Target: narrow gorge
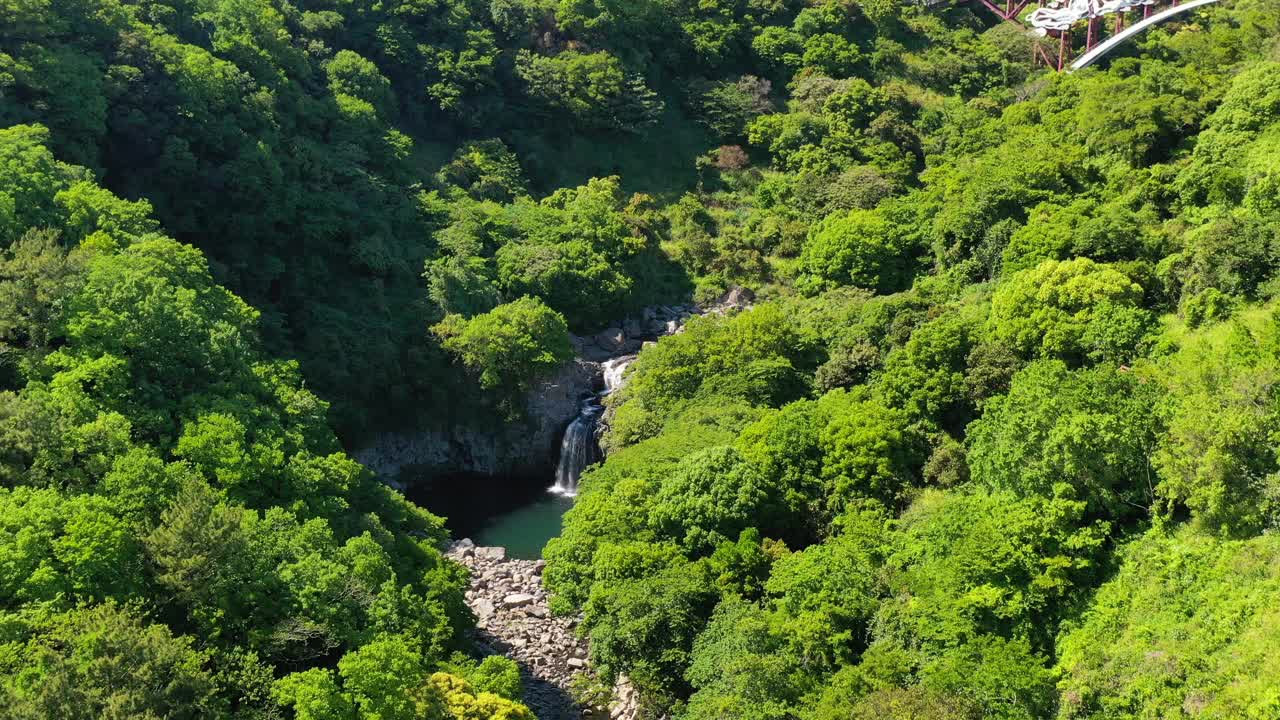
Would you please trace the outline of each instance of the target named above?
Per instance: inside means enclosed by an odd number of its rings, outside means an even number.
[[[493,502],[483,478],[518,482],[531,486],[516,494],[526,500],[509,510],[458,523],[449,518],[454,541],[447,554],[472,572],[465,600],[477,619],[476,644],[481,653],[502,655],[519,663],[525,688],[525,700],[541,720],[577,720],[600,717],[629,720],[638,716],[637,696],[625,678],[612,689],[611,700],[601,707],[584,707],[575,702],[572,686],[577,676],[590,672],[588,642],[577,634],[579,617],[553,617],[542,581],[542,547],[560,532],[562,515],[574,504],[583,472],[604,458],[600,442],[607,429],[607,399],[625,386],[627,371],[645,346],[681,331],[693,315],[719,315],[748,308],[754,298],[740,288],[710,306],[657,306],[594,336],[574,338],[576,359],[566,368],[541,384],[525,399],[533,438],[544,437],[551,422],[559,443],[553,444],[547,473],[530,478],[505,473],[520,460],[494,451],[505,447],[529,451],[529,445],[456,431],[446,448],[439,436],[429,433],[388,438],[362,455],[366,463],[387,473],[393,467],[410,498],[418,491],[401,470],[425,459],[444,460],[436,470],[448,479],[457,478],[459,472],[472,473],[454,501],[462,512]],[[420,496],[429,507],[441,508],[440,496]],[[573,415],[566,417],[566,396],[574,395]],[[457,461],[472,458],[471,466]]]
[[[578,636],[578,617],[553,617],[542,582],[542,547],[560,532],[561,517],[574,503],[584,471],[604,459],[600,441],[607,430],[607,399],[624,387],[627,371],[645,346],[682,330],[692,315],[721,314],[749,306],[751,295],[739,291],[706,308],[693,305],[657,306],[593,336],[573,337],[575,359],[533,388],[524,399],[525,417],[515,423],[492,427],[467,427],[381,435],[356,455],[386,481],[402,488],[407,495],[445,516],[454,539],[447,554],[472,573],[465,601],[478,620],[474,640],[480,653],[504,655],[519,664],[527,703],[541,720],[577,720],[601,717],[624,720],[637,717],[636,696],[625,680],[613,689],[612,700],[602,707],[584,707],[575,702],[572,686],[576,677],[589,672],[587,640]],[[510,501],[504,506],[495,505],[499,498]]]
[[[520,399],[521,414],[512,420],[493,413],[485,420],[439,428],[422,428],[380,434],[354,455],[368,468],[426,508],[446,518],[453,538],[469,538],[480,544],[505,547],[512,558],[537,559],[545,542],[559,533],[562,514],[572,505],[582,472],[604,458],[599,447],[607,419],[605,400],[622,387],[626,371],[645,345],[679,332],[694,315],[716,315],[748,307],[753,299],[749,292],[737,289],[705,307],[692,304],[652,306],[595,335],[572,337],[574,359],[538,382]]]
[[[480,653],[502,655],[518,663],[524,688],[524,701],[541,720],[580,720],[597,717],[625,720],[636,718],[638,708],[629,686],[623,681],[614,689],[613,698],[605,707],[583,707],[575,698],[574,681],[589,670],[589,644],[577,633],[579,618],[553,616],[541,579],[545,561],[509,557],[506,546],[479,546],[468,537],[452,543],[447,554],[472,573],[465,600],[477,619],[474,641]],[[553,498],[535,502],[494,521],[498,528],[486,528],[485,537],[522,537],[531,532],[537,539],[517,545],[529,555],[554,524],[539,517],[549,513],[557,516],[572,506],[584,470],[603,459],[600,442],[608,397],[622,388],[626,370],[637,357],[633,352],[599,362],[601,390],[586,394],[579,402],[579,413],[563,431],[554,479],[547,491]],[[669,326],[674,333],[682,324]]]

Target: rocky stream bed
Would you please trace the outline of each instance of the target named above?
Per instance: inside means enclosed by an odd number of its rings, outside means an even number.
[[[575,617],[555,617],[550,611],[541,576],[545,562],[508,558],[503,547],[479,547],[469,540],[461,540],[450,545],[448,555],[468,568],[473,576],[465,600],[477,617],[476,642],[482,652],[506,656],[520,665],[525,690],[524,701],[540,720],[635,720],[639,713],[635,694],[624,680],[614,688],[614,699],[607,708],[590,708],[577,705],[570,690],[575,677],[589,671],[589,645],[577,633],[579,619]]]
[[[754,298],[750,292],[736,287],[711,306],[680,305],[646,307],[639,316],[592,336],[573,338],[576,359],[527,395],[524,422],[501,427],[458,428],[384,435],[356,456],[386,481],[395,484],[403,467],[415,466],[442,471],[463,471],[496,477],[522,467],[532,472],[556,468],[555,488],[561,495],[574,496],[579,471],[596,458],[589,452],[575,452],[573,473],[565,471],[565,445],[581,450],[596,443],[564,443],[577,427],[589,441],[603,409],[593,395],[621,387],[622,368],[645,344],[681,331],[693,315],[715,315],[749,308]],[[553,616],[542,583],[543,561],[509,558],[505,547],[480,547],[470,540],[460,540],[449,546],[448,555],[471,570],[471,579],[465,600],[477,618],[475,643],[483,653],[502,655],[518,662],[524,683],[524,701],[541,720],[637,720],[640,714],[638,695],[624,676],[614,685],[608,707],[585,707],[576,703],[571,689],[577,676],[590,673],[588,640],[578,635],[579,618]]]

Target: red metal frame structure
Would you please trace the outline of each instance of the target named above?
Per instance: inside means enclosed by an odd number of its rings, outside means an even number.
[[[1068,69],[1077,51],[1073,42],[1075,27],[1064,30],[1049,30],[1048,36],[1057,39],[1056,58],[1041,42],[1035,45],[1035,60],[1058,71]],[[1087,53],[1109,37],[1123,32],[1127,21],[1128,11],[1114,12],[1114,29],[1108,27],[1107,18],[1099,16],[1080,21],[1079,25],[1084,25],[1085,41],[1082,53]],[[1003,8],[991,0],[977,0],[984,6],[1003,20],[1026,28],[1020,17],[1032,0],[1004,0]],[[1153,14],[1156,5],[1144,5],[1141,12],[1144,19]],[[1180,4],[1180,0],[1171,0],[1170,6],[1175,7]],[[1040,7],[1045,7],[1045,0],[1039,0]]]
[[[1022,11],[1030,4],[1031,0],[1023,0],[1019,3],[1014,0],[1005,0],[1005,5],[1003,9],[989,0],[980,0],[981,3],[1004,20],[1023,26],[1023,24],[1018,18]]]

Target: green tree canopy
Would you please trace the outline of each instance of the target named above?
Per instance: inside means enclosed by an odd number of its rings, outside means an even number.
[[[537,299],[525,297],[468,320],[452,315],[434,328],[448,350],[453,353],[473,372],[477,374],[483,387],[514,390],[526,387],[535,377],[553,370],[572,356],[564,318]]]
[[[1122,361],[1132,357],[1150,322],[1149,314],[1141,306],[1143,288],[1112,266],[1098,264],[1084,257],[1068,261],[1047,260],[1033,269],[1017,273],[998,289],[993,297],[989,326],[993,339],[1009,344],[1028,357],[1057,357],[1073,363],[1095,360]]]

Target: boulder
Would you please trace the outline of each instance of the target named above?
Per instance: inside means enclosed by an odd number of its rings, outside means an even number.
[[[611,352],[619,352],[628,338],[622,329],[614,328],[609,328],[596,335],[595,340],[596,344],[602,349]]]
[[[463,563],[470,559],[474,556],[474,550],[475,546],[473,541],[469,539],[463,539],[451,543],[445,547],[445,552],[446,556]]]
[[[738,286],[731,287],[718,301],[717,305],[727,309],[744,309],[751,306],[755,299],[754,291]]]
[[[505,608],[513,609],[527,606],[532,604],[535,600],[534,596],[526,593],[516,593],[504,597],[502,603]]]
[[[646,335],[645,328],[639,320],[635,318],[628,318],[623,325],[623,331],[627,338],[636,339],[643,339]]]
[[[506,559],[506,549],[503,547],[479,547],[475,549],[475,556],[479,559],[494,562],[500,562]]]

